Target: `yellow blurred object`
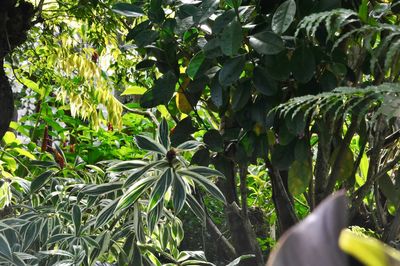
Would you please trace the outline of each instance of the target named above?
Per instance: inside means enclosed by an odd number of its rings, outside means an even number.
[[[262,124],[258,123],[256,123],[253,128],[253,130],[257,136],[261,135],[265,130],[264,126]]]
[[[386,266],[399,265],[400,261],[400,252],[388,246],[376,239],[362,235],[357,234],[347,229],[341,231],[339,239],[339,247],[346,253],[352,256],[367,266]]]

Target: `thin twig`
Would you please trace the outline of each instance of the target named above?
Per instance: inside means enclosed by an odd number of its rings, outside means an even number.
[[[145,111],[130,108],[125,105],[123,105],[123,108],[128,111],[132,113],[144,116],[148,118],[153,121],[154,124],[158,126],[159,124],[158,120],[152,112],[147,110]]]

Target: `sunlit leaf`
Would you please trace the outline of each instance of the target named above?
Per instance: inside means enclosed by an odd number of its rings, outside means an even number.
[[[166,154],[167,152],[166,148],[159,143],[152,139],[146,136],[138,135],[136,137],[135,135],[136,144],[137,144],[139,148],[149,151],[157,152],[158,153],[162,154]]]
[[[203,176],[197,173],[193,172],[189,170],[184,170],[182,169],[177,171],[180,175],[189,177],[191,178],[197,183],[205,188],[205,190],[215,197],[215,198],[220,200],[225,203],[225,197],[218,187],[209,180]]]
[[[35,178],[31,183],[31,188],[30,188],[32,193],[36,192],[37,191],[45,185],[50,177],[54,174],[54,171],[50,170],[47,170]]]
[[[174,209],[177,215],[180,211],[181,211],[186,201],[186,193],[185,184],[181,177],[177,174],[175,174],[175,177],[173,185],[173,203]]]
[[[95,227],[97,228],[101,227],[107,223],[113,216],[116,210],[120,198],[117,198],[109,203],[107,206],[102,209],[96,218]]]
[[[162,160],[160,161],[156,161],[149,163],[146,165],[132,172],[127,178],[124,184],[124,187],[128,187],[134,183],[137,180],[144,175],[150,170],[153,168],[155,168],[163,164],[168,165],[168,163],[166,160]]]
[[[163,201],[164,197],[165,194],[170,187],[175,175],[174,176],[173,169],[171,168],[167,168],[162,175],[161,175],[153,188],[152,192],[150,196],[148,207],[148,212],[152,210],[156,205],[162,201]]]
[[[285,49],[283,41],[280,36],[272,32],[268,31],[264,31],[251,36],[250,37],[249,42],[252,47],[260,54],[264,54],[269,55],[277,54],[284,50]]]
[[[139,7],[133,4],[125,3],[118,3],[114,5],[113,5],[112,9],[114,12],[127,17],[139,17],[144,15],[144,14],[143,10]]]
[[[145,166],[147,164],[145,161],[139,160],[132,160],[128,161],[125,161],[117,163],[108,168],[107,171],[119,172],[136,169],[137,168]]]
[[[296,11],[296,4],[294,0],[287,0],[281,4],[275,12],[272,19],[272,29],[275,33],[280,34],[284,33],[288,28],[293,21]]]
[[[129,188],[127,192],[125,192],[121,199],[119,201],[117,206],[117,210],[119,210],[127,208],[134,204],[145,191],[157,180],[156,177],[149,177],[142,179],[135,183]]]

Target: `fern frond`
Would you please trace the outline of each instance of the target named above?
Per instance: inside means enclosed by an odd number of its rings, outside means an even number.
[[[359,43],[359,45],[365,49],[371,54],[370,65],[371,72],[373,73],[378,64],[380,57],[384,57],[384,67],[380,66],[382,71],[390,73],[390,77],[397,77],[400,71],[396,60],[400,55],[400,26],[384,23],[377,23],[372,25],[362,24],[360,19],[358,18],[358,14],[351,10],[343,9],[336,9],[330,11],[315,13],[303,18],[298,25],[295,37],[303,30],[307,38],[314,43],[319,44],[315,37],[317,31],[320,26],[324,25],[327,32],[327,36],[326,41],[330,40],[335,41],[331,49],[332,52],[339,47],[339,45],[350,38]],[[346,32],[341,31],[346,26],[352,23],[352,27],[359,26]]]
[[[318,117],[322,116],[333,115],[333,121],[344,117],[349,114],[357,115],[359,119],[370,113],[376,115],[380,114],[385,116],[389,119],[400,115],[400,83],[386,83],[376,86],[371,86],[364,88],[342,87],[337,88],[331,92],[327,92],[312,96],[311,95],[294,98],[285,103],[278,106],[272,110],[279,117],[286,118],[290,112],[292,115],[288,118],[292,119],[296,115],[300,113],[304,115],[303,119],[309,119],[314,120]]]
[[[304,30],[307,37],[315,42],[316,42],[315,37],[316,32],[319,26],[324,22],[328,35],[328,39],[332,38],[338,32],[345,26],[355,21],[359,21],[357,13],[351,10],[347,9],[334,9],[334,10],[317,13],[312,14],[303,18],[298,25],[296,30],[295,37],[297,37],[300,31]]]

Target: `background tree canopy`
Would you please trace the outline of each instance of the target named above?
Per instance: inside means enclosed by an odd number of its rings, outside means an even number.
[[[347,219],[353,233],[375,237],[393,247],[398,248],[400,221],[399,173],[400,41],[400,1],[294,0],[279,1],[241,0],[151,0],[147,1],[87,0],[5,0],[0,11],[0,137],[2,141],[0,155],[1,186],[0,191],[0,262],[12,265],[88,265],[103,263],[129,265],[265,265],[271,250],[282,235],[313,211],[324,199],[342,189],[347,193],[348,203],[340,196],[316,210],[313,216],[285,235],[299,234],[305,246],[313,234],[307,227],[315,230],[321,238],[321,250],[330,250],[331,262],[340,257],[346,263],[369,263],[368,242],[381,254],[380,265],[394,265],[399,258],[394,250],[385,249],[375,240],[361,240],[347,231],[340,233]],[[287,244],[279,245],[282,254],[302,254],[308,260],[307,250],[283,237]],[[284,255],[275,255],[268,265],[281,265]],[[314,223],[312,217],[317,217],[329,225]],[[286,260],[283,265],[299,265]],[[355,253],[348,246],[360,247]],[[348,262],[343,252],[353,258]],[[324,257],[316,258],[319,266]],[[334,242],[322,241],[325,236]]]

